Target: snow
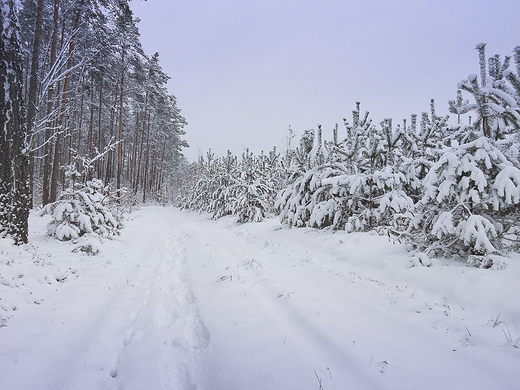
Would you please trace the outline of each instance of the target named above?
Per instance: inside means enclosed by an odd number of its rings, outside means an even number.
[[[505,198],[506,204],[516,204],[520,203],[520,169],[512,166],[507,166],[496,176],[496,186],[497,192],[499,196]]]
[[[467,220],[463,221],[457,226],[458,234],[464,241],[465,245],[469,245],[475,241],[474,247],[478,252],[487,251],[487,253],[492,253],[496,251],[496,249],[491,243],[488,237],[488,235],[496,239],[497,234],[494,225],[487,219],[479,215],[470,215]]]
[[[31,216],[30,244],[15,248],[6,240],[0,240],[0,326],[0,388],[13,389],[300,389],[360,389],[512,389],[518,387],[520,356],[520,255],[495,260],[506,267],[500,270],[479,268],[444,259],[429,262],[378,235],[314,229],[281,229],[277,218],[254,224],[237,225],[232,216],[213,221],[208,214],[187,213],[173,208],[146,206],[130,215],[120,236],[99,243],[90,238],[75,242],[60,242],[45,235],[47,219]],[[91,244],[101,252],[91,257],[76,249]]]
[[[489,88],[489,91],[495,95],[499,97],[508,105],[512,108],[513,108],[517,107],[517,103],[514,97],[512,96],[508,93],[499,89],[493,88]],[[504,108],[500,107],[502,111],[496,110],[494,110],[500,113],[504,112]]]

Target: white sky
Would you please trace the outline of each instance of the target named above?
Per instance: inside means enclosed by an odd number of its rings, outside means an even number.
[[[148,56],[159,51],[162,68],[170,76],[169,91],[177,97],[179,106],[188,122],[185,138],[191,146],[184,154],[190,161],[210,149],[222,156],[228,148],[237,155],[247,146],[256,153],[281,145],[290,124],[298,137],[306,130],[321,124],[324,130],[324,139],[331,139],[332,128],[345,117],[349,120],[356,101],[360,101],[362,111],[369,110],[375,123],[389,116],[398,124],[411,114],[429,110],[429,99],[435,97],[438,114],[448,114],[447,101],[455,98],[457,83],[472,73],[478,73],[478,56],[475,46],[481,42],[487,42],[487,55],[510,55],[515,46],[520,45],[520,1],[516,0],[328,0],[148,0],[133,0],[130,4],[140,22],[141,41]]]

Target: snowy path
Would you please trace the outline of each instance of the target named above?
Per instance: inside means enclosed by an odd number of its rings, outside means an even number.
[[[211,350],[208,357],[214,364],[216,374],[207,388],[222,389],[319,389],[318,377],[325,389],[516,389],[520,378],[520,351],[507,343],[502,331],[486,324],[498,315],[495,302],[511,301],[511,287],[520,292],[515,276],[464,267],[409,268],[408,255],[402,246],[393,245],[385,238],[366,234],[350,235],[301,229],[277,230],[277,222],[236,226],[231,217],[226,221],[209,221],[203,215],[175,213],[177,232],[188,249],[186,254],[189,276],[202,315],[211,336]],[[502,315],[518,333],[519,301],[513,299],[512,309],[502,304]],[[485,283],[498,275],[509,282],[502,292],[496,284]],[[456,280],[464,272],[474,274],[467,280]],[[494,295],[490,302],[485,295]]]
[[[196,375],[184,363],[196,360],[197,351],[205,347],[208,341],[208,334],[201,321],[191,292],[184,277],[182,248],[169,230],[164,218],[158,212],[154,218],[143,219],[135,224],[129,223],[126,233],[131,239],[104,245],[102,259],[95,257],[83,257],[82,271],[76,281],[65,283],[38,308],[46,311],[24,312],[10,320],[9,325],[0,330],[0,360],[2,364],[0,375],[0,389],[193,389],[190,375]]]
[[[69,281],[43,286],[29,278],[32,271],[25,269],[25,286],[10,288],[5,273],[23,265],[24,255],[9,261],[9,251],[3,249],[0,259],[0,275],[4,275],[0,294],[23,293],[26,301],[0,330],[0,389],[190,389],[252,390],[267,389],[319,390],[344,389],[517,389],[520,377],[520,259],[510,260],[504,271],[483,270],[452,263],[448,266],[410,268],[406,250],[383,237],[361,234],[320,232],[309,229],[278,229],[276,220],[258,224],[236,225],[231,217],[212,222],[207,216],[159,207],[147,207],[132,215],[121,237],[103,244],[100,256],[71,255],[68,244],[54,242],[36,233],[32,239],[40,246],[27,252],[52,253],[51,259],[57,264],[63,258],[63,268],[71,267]],[[0,296],[0,309],[11,296]]]

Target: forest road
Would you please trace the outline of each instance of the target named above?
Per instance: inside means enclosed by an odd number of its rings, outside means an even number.
[[[514,389],[517,383],[518,349],[504,339],[504,330],[515,329],[508,317],[518,312],[516,302],[505,299],[517,276],[511,263],[511,273],[491,273],[472,268],[453,266],[411,268],[407,250],[384,237],[367,233],[352,234],[308,229],[281,229],[276,219],[257,224],[238,225],[231,216],[214,221],[206,214],[190,213],[169,207],[143,207],[129,216],[121,236],[104,241],[98,256],[70,255],[70,246],[41,238],[42,246],[59,251],[49,255],[47,263],[64,256],[75,268],[65,282],[54,282],[41,304],[24,306],[0,330],[0,390],[151,390],[321,390],[395,390],[437,388]],[[483,295],[479,286],[487,284],[496,292],[493,296]],[[501,313],[493,326],[488,320]]]
[[[201,319],[183,270],[183,248],[169,229],[170,224],[160,210],[135,223],[130,221],[121,236],[103,244],[100,255],[82,258],[77,279],[64,283],[35,310],[19,312],[2,331],[0,390],[63,389],[196,389],[193,378],[197,377],[198,357],[209,341],[209,335]]]

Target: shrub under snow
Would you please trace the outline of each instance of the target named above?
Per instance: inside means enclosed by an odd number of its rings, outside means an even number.
[[[107,196],[104,192],[104,187],[100,180],[94,179],[77,189],[63,193],[57,201],[44,206],[40,213],[42,215],[51,215],[52,219],[47,226],[47,231],[49,235],[55,237],[60,240],[70,240],[75,239],[88,233],[93,233],[101,236],[108,237],[119,233],[121,225],[106,206]]]
[[[267,155],[262,154],[257,157],[247,150],[243,153],[240,161],[229,152],[226,156],[214,160],[211,151],[207,154],[207,163],[202,159],[192,167],[193,175],[187,179],[181,189],[177,204],[182,208],[208,212],[212,213],[214,219],[229,215],[234,215],[238,223],[262,221],[267,213],[273,209],[275,193],[281,179],[278,157],[274,149]]]
[[[520,210],[520,169],[514,167],[488,137],[482,136],[476,140],[447,150],[437,163],[432,167],[424,181],[425,194],[418,204],[422,220],[421,225],[428,235],[429,251],[440,251],[443,255],[462,254],[482,255],[495,252],[503,246],[502,239],[515,233],[514,220],[518,218]]]

